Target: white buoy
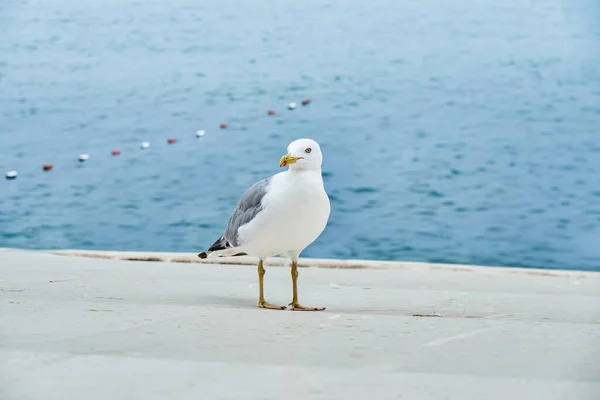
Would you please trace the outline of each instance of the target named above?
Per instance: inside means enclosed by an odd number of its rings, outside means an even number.
[[[87,154],[81,154],[79,157],[79,161],[82,162],[87,161],[89,159],[89,155]]]
[[[6,179],[14,179],[16,178],[18,174],[17,171],[13,170],[6,172],[6,176],[5,174]]]
[[[205,130],[198,130],[196,133],[196,137],[201,137],[205,136],[206,133]]]
[[[150,147],[150,142],[146,142],[148,141],[141,143],[141,149],[146,149]]]
[[[288,109],[292,110],[296,109],[297,105],[295,102],[292,102],[288,104]]]

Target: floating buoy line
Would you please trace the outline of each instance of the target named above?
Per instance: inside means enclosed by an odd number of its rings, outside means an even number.
[[[6,179],[16,179],[16,178],[18,175],[17,171],[13,170],[9,171],[5,174]]]
[[[18,176],[18,172],[15,170],[10,170],[5,173],[5,178],[8,180],[15,180]],[[78,160],[82,163],[90,159],[90,154],[84,153],[79,155]],[[52,171],[55,165],[48,163],[42,166],[42,171]],[[206,130],[199,130],[194,133],[197,138],[203,138],[206,134]],[[140,144],[140,149],[146,149],[150,148],[150,141],[145,141]],[[293,110],[297,108],[297,104],[295,102],[291,102],[287,105],[289,110]],[[167,139],[167,144],[174,144],[178,141],[174,136]],[[118,156],[122,153],[118,148],[111,151],[111,156]],[[276,115],[276,109],[267,109],[267,115],[272,116]],[[219,125],[220,130],[229,128],[229,123],[224,122]],[[311,100],[309,99],[303,99],[300,103],[304,106],[308,105]]]

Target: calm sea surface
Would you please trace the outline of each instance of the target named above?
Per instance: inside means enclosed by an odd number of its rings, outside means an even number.
[[[0,1],[0,172],[19,170],[18,180],[0,180],[0,247],[180,251],[202,251],[220,235],[242,191],[257,180],[279,171],[278,162],[290,140],[311,136],[323,145],[325,184],[332,201],[331,221],[323,235],[305,251],[304,256],[423,261],[533,267],[600,270],[600,2],[595,0],[497,1],[454,0],[304,1],[191,0]],[[311,98],[311,105],[287,111],[288,102]],[[87,163],[77,162],[80,153],[90,153]],[[140,151],[141,141],[151,141],[152,148]],[[194,138],[197,129],[208,131],[203,139]],[[54,170],[44,173],[41,166],[53,162]],[[109,154],[114,148],[123,152],[118,158]],[[177,144],[167,145],[168,137],[177,137]],[[277,116],[265,115],[271,107],[277,110]],[[230,129],[217,129],[225,121]]]

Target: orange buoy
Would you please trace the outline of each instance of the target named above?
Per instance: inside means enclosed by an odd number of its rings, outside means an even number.
[[[267,114],[270,115],[274,115],[276,114],[276,110],[271,109],[267,111]]]
[[[225,129],[228,128],[228,124],[226,123],[221,123],[220,126],[221,129]]]
[[[309,104],[310,103],[310,99],[305,99],[303,100],[302,100],[301,104],[305,106]]]
[[[43,166],[43,170],[45,171],[49,171],[49,170],[53,169],[53,164],[44,164]]]
[[[176,138],[169,138],[168,141],[169,145],[170,144],[176,143]]]
[[[114,150],[110,153],[114,156],[117,156],[121,154],[120,150]]]

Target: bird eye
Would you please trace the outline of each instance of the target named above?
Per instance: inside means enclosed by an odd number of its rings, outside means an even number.
[[[310,148],[306,148],[305,151],[305,153],[311,153],[312,149]]]

